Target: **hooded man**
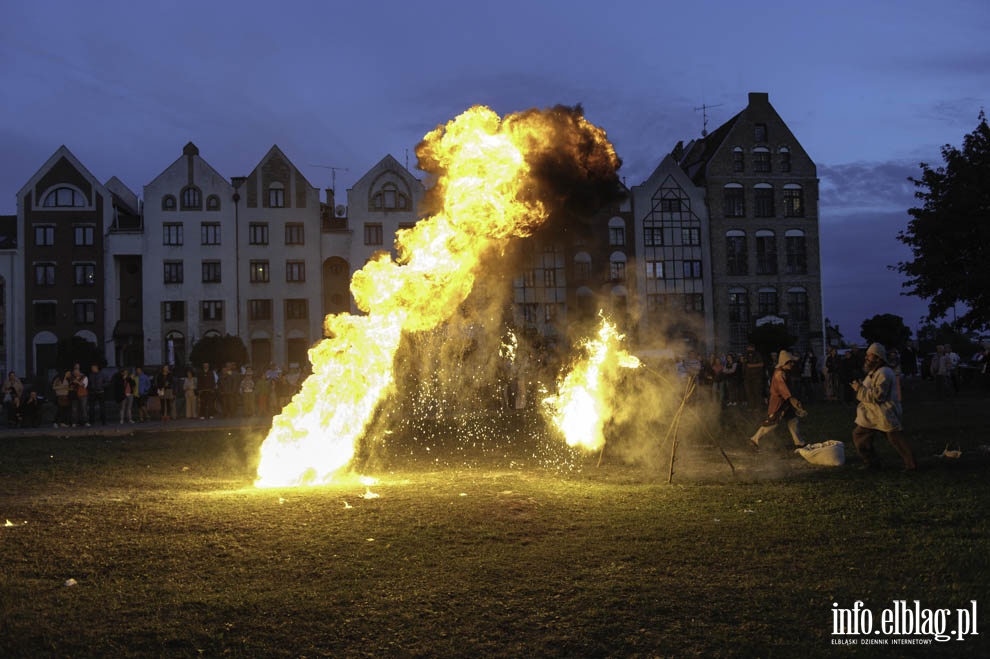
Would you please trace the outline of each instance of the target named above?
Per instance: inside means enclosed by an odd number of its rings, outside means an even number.
[[[885,433],[888,440],[899,453],[904,463],[905,470],[912,471],[916,469],[915,458],[902,430],[902,409],[899,389],[896,385],[896,376],[887,363],[886,349],[878,343],[872,343],[867,350],[865,365],[866,375],[862,381],[854,380],[851,384],[858,401],[854,430],[852,436],[857,451],[868,469],[880,469],[881,463],[872,444],[875,431]]]
[[[758,448],[760,439],[774,429],[785,418],[795,448],[805,447],[805,443],[800,437],[798,417],[807,415],[800,401],[791,394],[787,382],[787,375],[794,367],[798,360],[793,354],[785,350],[781,350],[778,356],[778,361],[770,382],[770,392],[767,416],[758,431],[748,440],[754,448]]]

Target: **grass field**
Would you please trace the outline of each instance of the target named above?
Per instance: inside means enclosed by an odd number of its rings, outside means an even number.
[[[392,440],[368,471],[380,481],[368,486],[355,479],[320,488],[259,490],[252,487],[256,450],[264,431],[137,432],[127,436],[0,436],[0,657],[380,657],[989,656],[990,625],[983,608],[990,603],[990,462],[986,395],[972,392],[949,403],[916,402],[908,407],[909,437],[922,461],[919,473],[861,471],[850,443],[843,468],[812,467],[786,449],[783,434],[756,455],[743,446],[754,420],[737,408],[682,439],[671,485],[668,458],[661,451],[651,463],[628,464],[608,454],[582,457],[525,432],[523,420],[502,420],[502,442],[459,442],[451,438],[471,436],[463,421],[439,423],[428,451],[410,437]],[[858,599],[875,617],[899,599],[929,609],[978,607],[975,635],[920,647],[864,645],[861,637],[833,636],[833,603],[850,609]],[[804,422],[808,439],[849,439],[853,408],[824,402]],[[958,460],[936,458],[947,442],[964,452]],[[879,447],[893,468],[896,455],[882,440]],[[859,640],[859,645],[837,647],[836,640]]]

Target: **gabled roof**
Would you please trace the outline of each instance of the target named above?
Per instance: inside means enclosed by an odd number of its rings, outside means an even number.
[[[388,154],[373,166],[348,189],[349,190],[368,184],[386,171],[393,171],[406,179],[409,184],[423,186],[422,182],[416,177],[404,166],[396,159],[392,155]]]
[[[191,155],[198,159],[204,169],[206,174],[212,174],[222,180],[226,181],[226,178],[218,172],[204,159],[199,154],[199,150],[192,142],[188,142],[183,148],[183,153],[163,170],[151,181],[143,186],[147,188],[153,185],[169,171],[178,164],[185,161],[186,158]]]
[[[254,174],[258,169],[274,155],[277,155],[286,161],[294,171],[296,175],[301,176],[308,186],[315,189],[315,186],[313,186],[302,172],[284,152],[275,143],[258,162],[248,175]]]
[[[681,166],[696,185],[704,185],[705,177],[708,163],[724,142],[728,135],[744,112],[740,111],[708,135],[691,143],[680,162]]]
[[[106,190],[100,182],[82,163],[65,145],[61,145],[31,177],[19,190],[17,194],[18,199],[32,189],[36,184],[60,159],[65,158],[78,171],[86,178],[90,180],[96,189],[101,190]]]

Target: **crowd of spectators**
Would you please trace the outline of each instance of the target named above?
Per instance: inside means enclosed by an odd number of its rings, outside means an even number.
[[[0,390],[7,427],[39,427],[46,422],[57,428],[88,427],[95,425],[144,423],[151,421],[167,423],[179,418],[194,419],[270,417],[279,412],[298,390],[305,378],[303,371],[294,363],[285,371],[272,362],[263,373],[256,373],[251,365],[224,364],[218,367],[203,362],[199,368],[187,367],[180,376],[167,364],[151,375],[143,367],[110,369],[94,364],[87,369],[78,364],[57,373],[46,389],[25,385],[14,371],[10,371]]]

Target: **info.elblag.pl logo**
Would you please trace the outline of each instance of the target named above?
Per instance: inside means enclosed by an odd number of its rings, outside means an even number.
[[[891,606],[882,610],[878,616],[861,601],[856,601],[851,608],[843,608],[833,601],[832,614],[832,645],[855,644],[929,644],[933,642],[963,641],[967,636],[977,636],[977,601],[972,599],[967,607],[954,609],[923,607],[919,599],[909,603],[905,600],[893,600]]]

